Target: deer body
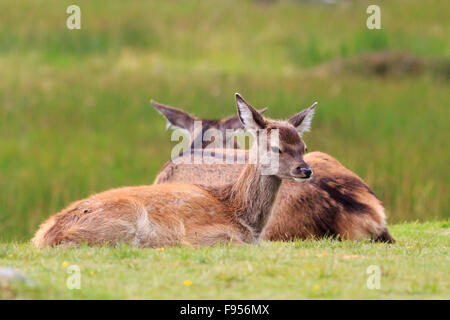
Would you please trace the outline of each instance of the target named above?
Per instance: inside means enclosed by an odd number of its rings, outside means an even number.
[[[384,208],[381,202],[367,184],[358,176],[330,155],[320,152],[312,152],[304,155],[304,159],[314,171],[314,175],[310,182],[304,184],[284,179],[273,208],[273,213],[264,231],[264,240],[287,240],[313,238],[328,236],[345,239],[356,240],[367,238],[384,242],[394,242],[387,228]],[[184,182],[188,181],[209,186],[219,186],[236,180],[244,166],[243,164],[175,164],[171,159],[162,167],[153,184],[159,184],[171,182]],[[216,152],[225,154],[230,153],[235,154],[237,158],[248,158],[247,151],[241,150],[222,149]],[[167,107],[154,102],[155,107],[172,123],[176,120],[165,112]],[[236,118],[234,125],[231,117],[226,120],[231,129],[237,129]],[[178,113],[176,119],[186,117],[186,113],[177,109]],[[192,152],[201,152],[201,150],[192,150]],[[223,126],[218,129],[223,131]]]
[[[257,242],[262,229],[253,228],[234,213],[241,202],[249,201],[259,203],[258,196],[264,193],[253,193],[240,198],[244,194],[239,192],[232,194],[230,189],[214,189],[213,193],[194,185],[175,183],[158,185],[119,188],[94,195],[88,198],[74,203],[60,213],[50,218],[41,228],[33,239],[33,243],[39,247],[61,244],[73,244],[84,242],[93,245],[108,243],[113,244],[123,241],[144,247],[157,247],[168,245],[210,246],[220,242],[250,243]],[[255,212],[248,212],[244,206],[239,213],[244,216],[257,216],[255,220],[260,219],[266,222],[271,208],[270,202],[266,208],[251,208]],[[262,190],[267,188],[263,185],[267,182],[273,189],[268,191],[276,194],[279,178],[272,177],[275,181],[261,180]],[[246,182],[233,185],[236,189],[246,189]],[[248,167],[249,172],[256,174],[255,169]],[[220,197],[231,199],[228,201],[219,201]],[[244,170],[243,175],[248,179],[249,173]],[[259,221],[253,225],[258,226]]]
[[[268,131],[280,128],[288,133],[290,139],[280,139],[280,144],[293,149],[292,154],[280,158],[280,167],[278,172],[268,175],[261,175],[262,164],[247,164],[233,183],[218,187],[204,187],[192,184],[178,183],[119,188],[100,193],[74,203],[42,224],[32,240],[37,247],[52,246],[60,244],[69,245],[84,243],[91,245],[107,244],[114,245],[120,242],[127,242],[144,247],[155,247],[167,245],[180,245],[209,246],[220,242],[253,243],[258,241],[271,213],[282,178],[304,179],[301,169],[307,167],[302,158],[303,143],[293,125],[289,123],[270,123],[264,119],[237,94],[236,100],[241,121],[250,128]]]
[[[379,240],[378,236],[383,234],[386,227],[384,209],[381,203],[363,180],[332,157],[324,153],[318,152],[310,152],[303,157],[315,172],[314,176],[309,183],[299,183],[288,180],[283,181],[274,205],[273,213],[265,229],[264,240],[292,240],[296,238],[304,239],[313,237],[334,236],[354,240],[368,238]],[[236,180],[245,165],[241,164],[176,164],[172,161],[168,161],[155,179],[155,184],[190,181],[193,183],[216,187]],[[245,158],[247,152],[243,150],[232,151]]]

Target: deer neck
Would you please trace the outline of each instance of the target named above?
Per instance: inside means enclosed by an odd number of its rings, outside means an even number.
[[[228,198],[232,207],[236,209],[236,214],[238,218],[245,225],[250,228],[255,238],[258,239],[269,218],[279,189],[281,184],[281,179],[276,176],[270,175],[262,175],[260,165],[247,164],[244,168],[236,182],[230,186]]]

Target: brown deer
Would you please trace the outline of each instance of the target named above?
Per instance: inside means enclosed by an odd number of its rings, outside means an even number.
[[[288,180],[283,180],[279,193],[274,206],[272,217],[265,228],[264,239],[269,240],[286,240],[327,237],[355,240],[368,238],[377,241],[391,243],[395,242],[387,228],[384,209],[381,202],[363,180],[331,156],[321,152],[312,152],[305,154],[304,158],[314,171],[314,175],[309,183],[301,184]],[[162,168],[156,178],[154,184],[178,182],[189,182],[213,186],[217,186],[235,181],[245,165],[239,164],[177,164],[170,160]],[[174,126],[184,129],[193,134],[192,128],[194,121],[199,119],[181,110],[152,101],[155,108],[166,117],[167,121]],[[202,136],[208,129],[213,128],[222,132],[225,140],[225,129],[242,130],[242,125],[237,116],[221,120],[202,120],[203,130],[191,138],[203,140],[202,147],[206,148],[210,142]],[[221,152],[225,155],[231,152],[239,158],[248,158],[248,153],[244,150],[216,150],[216,158]],[[306,117],[305,125],[309,124],[313,115],[313,109]],[[192,153],[201,153],[201,150],[192,150]],[[309,130],[307,125],[302,131]],[[185,157],[190,155],[179,155]]]
[[[278,165],[276,172],[266,175],[261,174],[273,162],[263,162],[258,157],[256,163],[247,163],[242,170],[235,182],[219,187],[205,187],[184,183],[180,183],[118,188],[94,195],[86,199],[76,202],[47,220],[37,232],[32,241],[38,247],[60,245],[75,245],[81,243],[92,245],[105,244],[114,245],[120,242],[130,242],[135,245],[145,247],[155,247],[169,245],[209,246],[218,243],[231,241],[236,244],[257,242],[269,218],[282,179],[304,180],[309,178],[310,169],[303,159],[303,155],[305,146],[297,130],[302,127],[303,119],[299,118],[300,113],[285,121],[274,121],[266,119],[244,101],[240,95],[236,93],[236,103],[240,120],[246,129],[255,130],[260,134],[265,133],[270,141],[275,132],[279,135],[278,145],[266,145],[258,141],[253,147],[264,150],[263,157],[275,154],[270,148],[279,148],[290,151],[277,155]]]

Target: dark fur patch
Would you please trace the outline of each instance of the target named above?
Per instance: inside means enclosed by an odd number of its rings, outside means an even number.
[[[339,208],[330,201],[330,199],[323,198],[318,202],[327,202],[328,206],[328,209],[326,209],[322,206],[316,206],[315,211],[310,212],[317,212],[317,214],[313,214],[311,217],[314,223],[316,231],[315,236],[318,237],[333,237],[337,236],[338,232],[336,229],[336,220],[339,215]]]
[[[382,232],[373,240],[376,242],[394,243],[396,242],[395,240],[390,234],[387,228],[384,228]]]
[[[331,199],[342,205],[345,210],[352,213],[358,212],[359,213],[368,213],[370,210],[369,206],[360,202],[355,199],[354,194],[362,188],[366,190],[366,186],[358,180],[351,177],[347,177],[337,181],[330,178],[321,178],[317,181],[313,179],[312,183],[316,185],[321,189],[328,193]]]
[[[308,215],[302,218],[303,223],[307,223],[304,228],[315,237],[333,237],[337,236],[338,232],[336,229],[336,221],[339,216],[340,210],[339,206],[332,199],[321,192],[317,186],[311,184],[304,187],[304,193],[295,197],[287,197],[285,201],[293,202],[295,207],[294,213],[292,213],[294,219],[295,217],[295,212],[302,212]],[[311,235],[303,234],[304,238],[307,238]]]

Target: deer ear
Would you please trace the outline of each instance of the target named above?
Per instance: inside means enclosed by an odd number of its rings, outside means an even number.
[[[194,128],[194,122],[197,118],[182,110],[165,105],[159,103],[151,99],[151,104],[156,108],[158,112],[162,114],[167,120],[166,129],[172,128],[179,128],[187,130],[190,132],[192,132]]]
[[[235,115],[221,120],[222,125],[224,129],[228,129],[237,130],[242,129],[244,128],[242,123],[238,115]],[[256,111],[261,115],[264,114],[267,110],[268,108],[267,107]]]
[[[300,136],[305,132],[310,131],[311,126],[311,122],[317,105],[317,102],[313,102],[315,103],[309,107],[310,108],[305,109],[288,119],[288,122],[294,126],[297,130],[299,132]]]
[[[236,93],[235,96],[238,113],[239,118],[241,122],[245,129],[262,129],[266,127],[266,123],[262,115],[246,102],[239,93]]]

